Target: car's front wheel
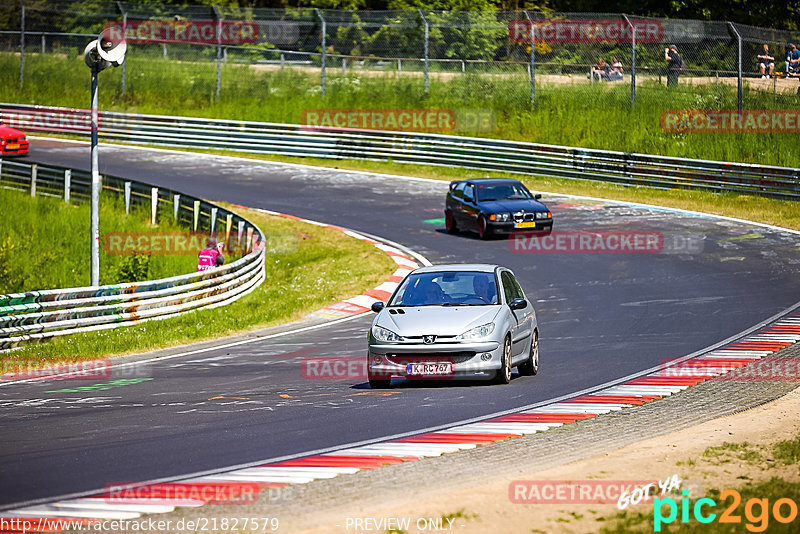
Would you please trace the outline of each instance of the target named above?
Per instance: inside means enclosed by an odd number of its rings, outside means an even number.
[[[510,337],[506,337],[503,350],[501,368],[498,370],[494,380],[498,384],[508,384],[511,380],[512,371],[511,356],[512,358],[511,349],[511,342]]]
[[[481,239],[488,239],[491,235],[491,230],[488,225],[486,218],[482,215],[478,218],[478,234]]]
[[[524,362],[518,365],[518,370],[521,375],[530,376],[538,374],[539,357],[538,331],[534,331],[532,336],[530,353],[528,359]]]

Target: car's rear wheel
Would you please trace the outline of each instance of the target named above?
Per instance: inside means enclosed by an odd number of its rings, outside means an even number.
[[[511,341],[509,337],[506,337],[504,344],[501,367],[498,371],[494,381],[498,384],[508,384],[511,379],[512,370],[511,357]]]
[[[481,239],[488,239],[491,235],[491,230],[488,226],[486,219],[482,214],[478,220],[478,234]]]
[[[530,376],[538,374],[539,356],[538,331],[534,331],[532,336],[530,353],[528,359],[524,362],[518,365],[518,370],[521,375]]]
[[[458,228],[455,221],[452,211],[445,211],[445,224],[447,232],[451,234],[455,234],[458,233]]]

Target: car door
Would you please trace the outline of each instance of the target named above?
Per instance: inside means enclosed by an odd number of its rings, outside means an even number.
[[[463,205],[464,201],[464,188],[467,184],[464,182],[459,182],[455,186],[448,195],[446,203],[446,208],[450,210],[457,226],[463,225],[464,217],[463,213],[464,207]]]
[[[511,331],[512,345],[512,353],[515,359],[526,350],[529,345],[529,338],[532,334],[533,315],[533,308],[529,301],[524,309],[516,310],[510,310],[513,320]],[[501,280],[506,301],[506,306],[516,298],[525,298],[524,294],[519,284],[516,279],[510,271],[505,270],[501,272]]]
[[[477,222],[480,211],[477,205],[475,188],[473,184],[467,183],[464,189],[463,208],[462,215],[463,219],[462,226],[468,228],[477,229]]]

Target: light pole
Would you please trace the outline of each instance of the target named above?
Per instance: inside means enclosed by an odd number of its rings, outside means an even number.
[[[110,66],[118,67],[125,61],[126,45],[124,35],[118,27],[114,26],[105,29],[98,38],[87,45],[84,52],[84,59],[86,64],[92,71],[91,88],[91,172],[92,176],[91,197],[91,286],[99,286],[99,197],[101,184],[100,180],[97,147],[98,135],[98,73]]]

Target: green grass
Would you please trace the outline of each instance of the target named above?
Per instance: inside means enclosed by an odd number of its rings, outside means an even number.
[[[713,460],[717,463],[730,463],[734,458],[749,463],[755,464],[763,461],[764,457],[747,442],[736,443],[724,442],[722,445],[709,447],[703,452],[702,456],[707,459]]]
[[[232,208],[259,226],[267,236],[266,280],[250,294],[223,308],[210,310],[200,310],[170,319],[148,322],[128,328],[59,337],[45,343],[28,345],[19,350],[1,355],[4,372],[49,364],[66,363],[151,350],[219,337],[270,326],[298,319],[323,306],[360,293],[381,283],[397,268],[388,256],[371,245],[332,229],[236,208]]]
[[[526,75],[486,76],[471,74],[445,78],[431,77],[429,94],[424,92],[420,76],[385,74],[378,75],[351,73],[345,76],[335,69],[328,69],[327,95],[320,94],[318,73],[295,69],[265,71],[234,64],[223,66],[221,98],[215,98],[216,66],[210,62],[190,62],[137,55],[134,46],[127,60],[126,92],[120,92],[121,69],[110,69],[100,75],[100,107],[104,110],[277,122],[300,123],[303,110],[322,108],[430,108],[491,110],[496,118],[495,129],[478,135],[536,142],[720,160],[796,166],[800,155],[800,148],[787,133],[715,134],[674,134],[661,132],[659,117],[662,111],[672,109],[736,109],[736,87],[699,86],[672,91],[654,82],[646,82],[637,92],[637,106],[631,110],[629,85],[565,86],[540,85],[535,110],[530,108],[528,83]],[[10,54],[0,54],[0,101],[87,108],[89,74],[76,50],[69,55],[60,56],[31,54],[26,57],[26,83],[20,91],[18,84],[18,58]],[[747,109],[798,108],[796,95],[779,95],[747,89],[744,96]]]
[[[28,193],[0,188],[0,205],[4,214],[0,221],[0,294],[46,289],[85,286],[90,285],[90,205],[86,203],[67,203],[55,198],[38,196],[32,199]],[[173,222],[171,216],[161,218],[157,227],[150,226],[150,210],[132,210],[130,214],[125,214],[123,200],[107,194],[100,204],[101,237],[100,256],[100,284],[109,284],[163,278],[187,273],[196,269],[196,257],[192,255],[154,255],[150,256],[109,254],[103,243],[103,236],[109,232],[178,232],[183,230]]]
[[[773,455],[776,461],[778,461],[786,465],[795,465],[800,463],[800,434],[791,440],[785,440],[775,444],[773,451]]]

